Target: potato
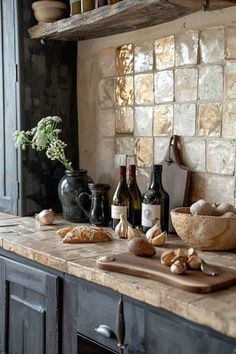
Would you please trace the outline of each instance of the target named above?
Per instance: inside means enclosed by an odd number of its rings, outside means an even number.
[[[217,208],[213,206],[209,203],[206,201],[202,199],[200,199],[200,200],[193,204],[192,205],[190,208],[190,212],[193,214],[197,215],[201,215],[216,216],[220,215]]]
[[[222,218],[229,218],[236,217],[236,214],[231,212],[228,212],[220,216]]]
[[[221,203],[217,206],[217,210],[221,216],[222,215],[223,215],[229,212],[232,213],[234,213],[235,215],[236,211],[236,210],[232,204],[226,203]]]
[[[156,253],[156,249],[155,248],[147,239],[139,237],[140,238],[134,238],[129,241],[128,246],[130,252],[137,256],[149,257],[153,257]]]

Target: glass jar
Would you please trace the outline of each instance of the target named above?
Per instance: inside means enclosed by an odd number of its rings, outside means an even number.
[[[73,15],[85,12],[90,11],[94,9],[94,1],[92,0],[70,0],[70,16],[74,16]]]

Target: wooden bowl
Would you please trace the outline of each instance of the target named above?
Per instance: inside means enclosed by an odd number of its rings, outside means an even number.
[[[37,21],[43,23],[51,23],[63,18],[65,16],[66,12],[67,5],[63,2],[61,1],[57,1],[53,0],[49,1],[43,0],[45,1],[37,1],[32,4],[32,8],[34,12],[34,15]]]
[[[181,239],[189,246],[198,249],[203,250],[222,251],[234,249],[236,248],[236,217],[232,217],[224,218],[218,216],[214,216],[192,215],[189,208],[182,207],[171,210],[171,217],[172,223],[176,232]]]

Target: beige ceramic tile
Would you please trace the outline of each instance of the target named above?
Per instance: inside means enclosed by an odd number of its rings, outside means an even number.
[[[205,140],[194,138],[184,138],[181,140],[182,154],[181,154],[183,164],[189,167],[190,167],[191,170],[199,172],[205,172],[205,151],[206,149]]]
[[[230,102],[226,102],[224,106],[225,108],[223,119],[223,125],[222,134],[224,138],[235,138],[236,136],[236,102],[234,101]]]
[[[115,135],[115,115],[114,110],[109,110],[99,110],[98,113],[97,125],[97,129],[99,136],[104,137],[110,137]]]
[[[177,102],[180,101],[192,101],[197,99],[197,91],[198,73],[198,69],[194,68],[188,68],[182,69],[176,69],[175,72],[175,99]]]
[[[192,202],[194,202],[200,199],[204,199],[212,203],[216,202],[218,203],[225,202],[229,203],[234,204],[234,199],[235,181],[234,177],[216,175],[212,174],[203,174],[193,173],[191,177],[192,181],[191,186],[191,193],[190,198]]]
[[[212,140],[207,141],[207,171],[211,173],[216,173],[226,175],[233,175],[235,170],[235,141],[233,140],[225,140],[216,139]]]
[[[136,159],[138,168],[139,167],[149,167],[152,165],[153,161],[153,139],[151,138],[136,138],[134,144]]]
[[[158,103],[173,101],[173,71],[171,70],[169,71],[164,71],[156,73],[155,73],[154,77],[155,87],[155,102]]]
[[[135,110],[134,130],[134,136],[138,137],[139,136],[152,136],[153,115],[153,108],[151,107],[136,107]]]
[[[127,164],[127,155],[121,154],[115,154],[115,167],[118,168],[120,167],[118,166],[126,166]]]
[[[101,74],[103,78],[115,76],[115,49],[113,48],[106,48],[102,50],[98,53],[99,67]]]
[[[134,49],[132,44],[126,44],[122,45],[116,49],[116,68],[118,75],[128,74],[133,73],[134,63]]]
[[[225,97],[231,99],[236,98],[236,63],[234,62],[230,63],[228,63],[226,64],[225,81]]]
[[[198,110],[197,129],[197,135],[202,136],[208,136],[219,137],[221,132],[221,123],[222,109],[222,105],[217,103],[210,103],[208,104],[199,104]]]
[[[131,137],[117,137],[116,140],[116,153],[120,154],[129,155],[133,155],[134,149],[134,145],[133,138]]]
[[[154,103],[154,95],[153,78],[153,74],[140,74],[135,76],[134,80],[135,88],[135,103],[139,105],[149,105]]]
[[[202,31],[200,35],[200,50],[201,62],[204,63],[221,62],[224,58],[224,27],[220,26],[218,27],[213,27]]]
[[[176,51],[175,60],[176,66],[179,66],[189,64],[197,64],[198,56],[198,31],[192,30],[188,30],[190,31],[183,32],[176,36]]]
[[[132,105],[134,101],[134,95],[133,78],[132,76],[128,76],[126,77],[120,77],[116,78],[115,82],[116,100],[117,104],[121,106],[124,105]]]
[[[146,43],[141,46],[136,46],[135,49],[134,68],[136,73],[150,71],[153,69],[153,44],[151,43]]]
[[[114,79],[103,79],[99,82],[98,89],[98,99],[99,107],[104,108],[108,108],[113,107],[114,103],[115,94],[114,87]]]
[[[174,37],[173,35],[168,37],[162,38],[156,40],[154,46],[155,56],[156,68],[157,70],[161,70],[173,67],[174,66],[175,52],[174,41]]]
[[[217,100],[221,99],[223,94],[223,67],[219,65],[213,65],[211,66],[204,66],[200,67],[199,72],[199,98],[203,100],[209,100],[207,99]]]
[[[158,105],[154,107],[154,112],[153,131],[153,135],[156,136],[171,135],[172,133],[173,119],[173,106],[171,105]]]
[[[175,135],[186,136],[194,136],[195,134],[196,111],[196,105],[194,104],[176,104],[174,107],[174,133]]]
[[[170,139],[169,137],[155,137],[154,140],[154,163],[157,164],[161,163],[165,158],[168,151],[168,150]]]
[[[135,164],[135,156],[133,155],[129,156],[127,156],[127,166]]]
[[[230,26],[225,29],[226,33],[226,59],[236,59],[236,26]]]
[[[115,125],[116,129],[116,133],[132,133],[133,131],[133,123],[134,119],[133,117],[134,115],[133,108],[129,107],[120,107],[122,108],[117,108],[115,114],[116,118]]]

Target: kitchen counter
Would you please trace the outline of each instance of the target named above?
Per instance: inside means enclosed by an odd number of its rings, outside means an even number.
[[[92,244],[63,244],[61,238],[56,234],[56,230],[68,224],[64,220],[57,218],[54,225],[38,227],[33,217],[6,217],[0,213],[0,246],[4,249],[60,271],[65,272],[113,289],[138,300],[142,301],[154,306],[163,308],[201,325],[205,325],[223,334],[236,338],[236,285],[227,289],[208,294],[195,294],[183,291],[156,281],[118,273],[103,271],[96,268],[96,259],[101,256],[119,253],[127,251],[127,241],[122,239],[114,238],[113,242]],[[230,252],[198,252],[204,259],[210,263],[224,266],[236,269],[236,251]],[[170,236],[167,243],[167,247],[184,247],[183,243],[178,237]]]

